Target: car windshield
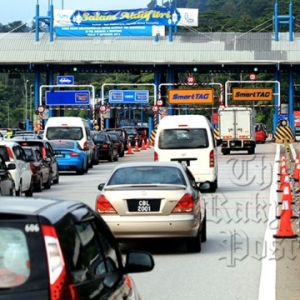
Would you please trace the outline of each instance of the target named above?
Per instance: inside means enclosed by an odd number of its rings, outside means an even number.
[[[162,149],[187,149],[206,148],[209,146],[207,132],[205,129],[197,128],[191,129],[167,129],[160,132],[159,138],[158,147]]]
[[[140,167],[130,167],[117,169],[112,176],[109,181],[107,185],[135,184],[180,184],[185,185],[185,180],[183,175],[180,169],[172,167],[162,167],[142,166]]]
[[[100,134],[96,135],[92,138],[96,141],[106,141],[107,140],[106,135]]]
[[[80,140],[83,138],[83,134],[82,129],[81,127],[49,127],[47,131],[47,135],[46,136],[48,140],[61,139]]]

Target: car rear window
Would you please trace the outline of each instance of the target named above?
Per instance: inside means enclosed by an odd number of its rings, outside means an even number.
[[[20,229],[7,226],[0,226],[0,237],[1,235],[0,244],[0,288],[9,288],[17,286],[22,284],[29,278],[30,274],[30,266],[29,251],[25,235]]]
[[[5,146],[1,146],[3,147],[0,147],[0,153],[3,157],[5,161],[10,161],[9,158],[8,154],[7,149]]]
[[[48,140],[63,139],[77,140],[81,140],[83,137],[83,131],[81,127],[67,127],[63,126],[65,127],[50,127],[48,128],[46,136]]]
[[[206,129],[197,128],[195,129],[168,129],[160,131],[158,147],[162,149],[188,149],[207,148],[209,145],[207,133]]]

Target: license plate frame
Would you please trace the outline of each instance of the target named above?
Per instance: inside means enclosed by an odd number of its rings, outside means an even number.
[[[160,206],[161,200],[159,199],[129,199],[131,200],[127,200],[128,211],[131,212],[144,213],[153,212],[157,212],[160,210]]]

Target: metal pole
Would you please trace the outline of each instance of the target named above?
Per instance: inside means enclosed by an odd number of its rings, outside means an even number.
[[[30,85],[30,116],[29,117],[30,121],[33,120],[32,113],[32,96],[33,92],[32,91],[33,85]]]
[[[27,102],[27,88],[28,80],[26,80],[25,85],[25,121],[24,119],[25,123],[28,117],[27,114],[27,105],[28,107]]]

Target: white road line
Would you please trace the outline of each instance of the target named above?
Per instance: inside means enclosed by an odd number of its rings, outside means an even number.
[[[277,201],[277,195],[276,191],[277,187],[277,174],[280,161],[280,145],[276,145],[276,151],[275,160],[273,168],[273,174],[272,185],[270,189],[269,206],[270,204],[268,218],[269,224],[266,230],[264,240],[264,245],[262,254],[263,260],[262,258],[261,279],[260,277],[259,295],[258,300],[266,300],[264,299],[272,300],[276,300],[276,269],[275,244],[273,234],[276,234],[274,228],[277,228],[278,224],[278,220],[276,219]],[[270,226],[271,223],[272,229]]]

